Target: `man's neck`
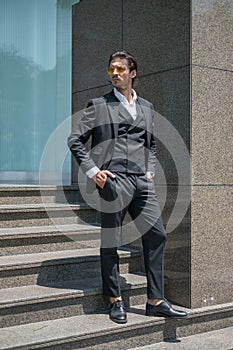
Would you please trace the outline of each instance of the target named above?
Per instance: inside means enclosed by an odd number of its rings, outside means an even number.
[[[117,89],[117,91],[123,95],[128,101],[130,103],[132,102],[133,98],[133,93],[132,88],[128,89],[124,89],[120,90],[122,89]]]

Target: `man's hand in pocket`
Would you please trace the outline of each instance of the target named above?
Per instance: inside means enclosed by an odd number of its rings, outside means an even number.
[[[105,184],[107,180],[107,178],[108,176],[112,178],[115,178],[116,176],[114,174],[107,170],[103,170],[99,171],[96,175],[94,175],[92,179],[93,179],[98,186],[102,189],[103,189]]]

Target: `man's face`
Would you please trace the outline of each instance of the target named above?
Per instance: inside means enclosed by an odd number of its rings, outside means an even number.
[[[124,90],[131,89],[132,85],[132,80],[136,75],[136,70],[134,70],[130,72],[127,59],[118,57],[115,57],[111,62],[109,67],[111,71],[109,73],[112,85],[120,91]]]

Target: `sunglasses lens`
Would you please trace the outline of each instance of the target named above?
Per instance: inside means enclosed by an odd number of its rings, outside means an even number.
[[[118,67],[117,70],[118,75],[119,74],[123,73],[125,69],[121,67]]]
[[[114,73],[114,69],[110,67],[108,69],[108,74],[111,75]]]
[[[121,67],[115,67],[117,68],[109,67],[108,69],[108,73],[109,75],[113,75],[115,71],[117,74],[122,74],[125,70],[125,68]]]

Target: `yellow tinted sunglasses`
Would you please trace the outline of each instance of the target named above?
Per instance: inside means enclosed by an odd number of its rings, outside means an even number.
[[[127,69],[123,67],[109,67],[107,71],[109,75],[113,75],[114,73],[115,71],[116,73],[116,74],[120,75],[121,74]]]

